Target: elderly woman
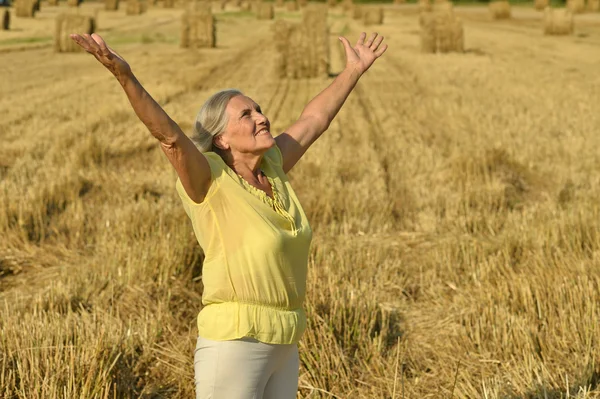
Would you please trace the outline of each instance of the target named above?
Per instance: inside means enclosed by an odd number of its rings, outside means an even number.
[[[276,137],[271,134],[270,123],[258,104],[237,90],[225,90],[212,95],[201,108],[196,118],[194,135],[191,140],[143,88],[124,59],[106,45],[101,36],[72,34],[71,38],[104,65],[121,84],[136,114],[160,143],[161,148],[178,174],[176,188],[205,256],[203,271],[203,307],[198,317],[199,334],[194,359],[197,398],[238,399],[246,398],[291,399],[296,397],[299,367],[297,344],[306,326],[306,317],[303,309],[309,248],[312,234],[307,218],[286,176],[310,146],[328,127],[359,79],[386,49],[382,37],[374,33],[367,39],[363,32],[353,48],[345,37],[340,37],[346,56],[346,66],[330,85],[308,103],[297,122]]]

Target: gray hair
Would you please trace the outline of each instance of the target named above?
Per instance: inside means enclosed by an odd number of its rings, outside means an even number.
[[[201,152],[214,151],[213,143],[213,139],[224,131],[227,125],[228,119],[226,111],[227,104],[232,98],[244,94],[236,89],[225,89],[214,94],[203,104],[197,115],[194,126],[194,130],[191,139]]]

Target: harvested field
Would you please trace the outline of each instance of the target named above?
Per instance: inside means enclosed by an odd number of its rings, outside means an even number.
[[[543,35],[544,16],[530,4],[512,7],[510,19],[491,22],[487,6],[454,6],[467,34],[464,54],[422,54],[417,4],[384,6],[386,23],[376,28],[388,40],[389,50],[360,81],[333,123],[289,175],[313,227],[306,307],[310,324],[300,344],[299,398],[389,398],[594,399],[600,397],[600,208],[600,135],[600,75],[600,13],[575,14],[576,34],[559,37]],[[10,30],[0,32],[0,66],[8,79],[1,79],[0,118],[0,398],[194,397],[193,354],[202,289],[200,252],[174,186],[176,175],[156,142],[137,119],[117,82],[88,53],[53,53],[54,18],[68,8],[62,1],[58,7],[43,7],[34,18],[12,18]],[[181,9],[153,7],[139,16],[100,10],[101,34],[128,62],[150,93],[188,133],[202,102],[216,90],[236,86],[258,101],[276,134],[294,122],[309,99],[334,79],[328,75],[299,79],[279,78],[272,28],[279,18],[297,24],[301,13],[276,10],[274,20],[259,21],[249,12],[227,10],[214,14],[218,48],[180,49]],[[328,12],[330,71],[334,76],[345,65],[337,37],[343,33],[353,43],[366,26],[336,9]],[[104,3],[83,2],[78,9],[90,15]]]

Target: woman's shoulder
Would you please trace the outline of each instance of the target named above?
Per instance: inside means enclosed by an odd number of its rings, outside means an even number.
[[[276,143],[274,146],[270,148],[265,152],[264,157],[267,161],[275,166],[280,167],[282,166],[283,162],[282,157],[282,153]]]

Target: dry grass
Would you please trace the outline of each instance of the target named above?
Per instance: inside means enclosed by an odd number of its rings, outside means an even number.
[[[531,9],[513,7],[513,19],[490,24],[487,7],[455,8],[470,35],[466,54],[421,54],[415,9],[386,10],[386,23],[377,30],[389,40],[390,49],[363,78],[332,125],[289,175],[314,229],[306,304],[310,325],[301,342],[300,398],[387,398],[592,399],[600,396],[600,228],[599,77],[600,15],[587,14],[576,22],[585,36],[545,37],[540,30],[540,16]],[[193,398],[193,352],[201,291],[201,254],[174,188],[175,174],[154,140],[134,115],[118,83],[88,54],[53,54],[51,40],[43,41],[63,6],[43,8],[35,19],[14,18],[15,29],[1,33],[12,40],[40,39],[32,45],[0,42],[0,64],[10,79],[0,79],[0,112],[0,397],[13,398]],[[177,46],[181,10],[152,8],[135,19],[122,12],[101,14],[104,37],[131,63],[141,82],[187,132],[202,101],[216,90],[236,86],[258,101],[278,133],[294,122],[308,99],[331,80],[327,77],[296,80],[278,77],[270,22],[229,16],[218,21],[220,48],[189,51]],[[328,18],[332,34],[355,38],[365,26],[337,15]],[[341,46],[332,47],[332,65],[343,65]],[[84,1],[82,12],[93,6]]]

